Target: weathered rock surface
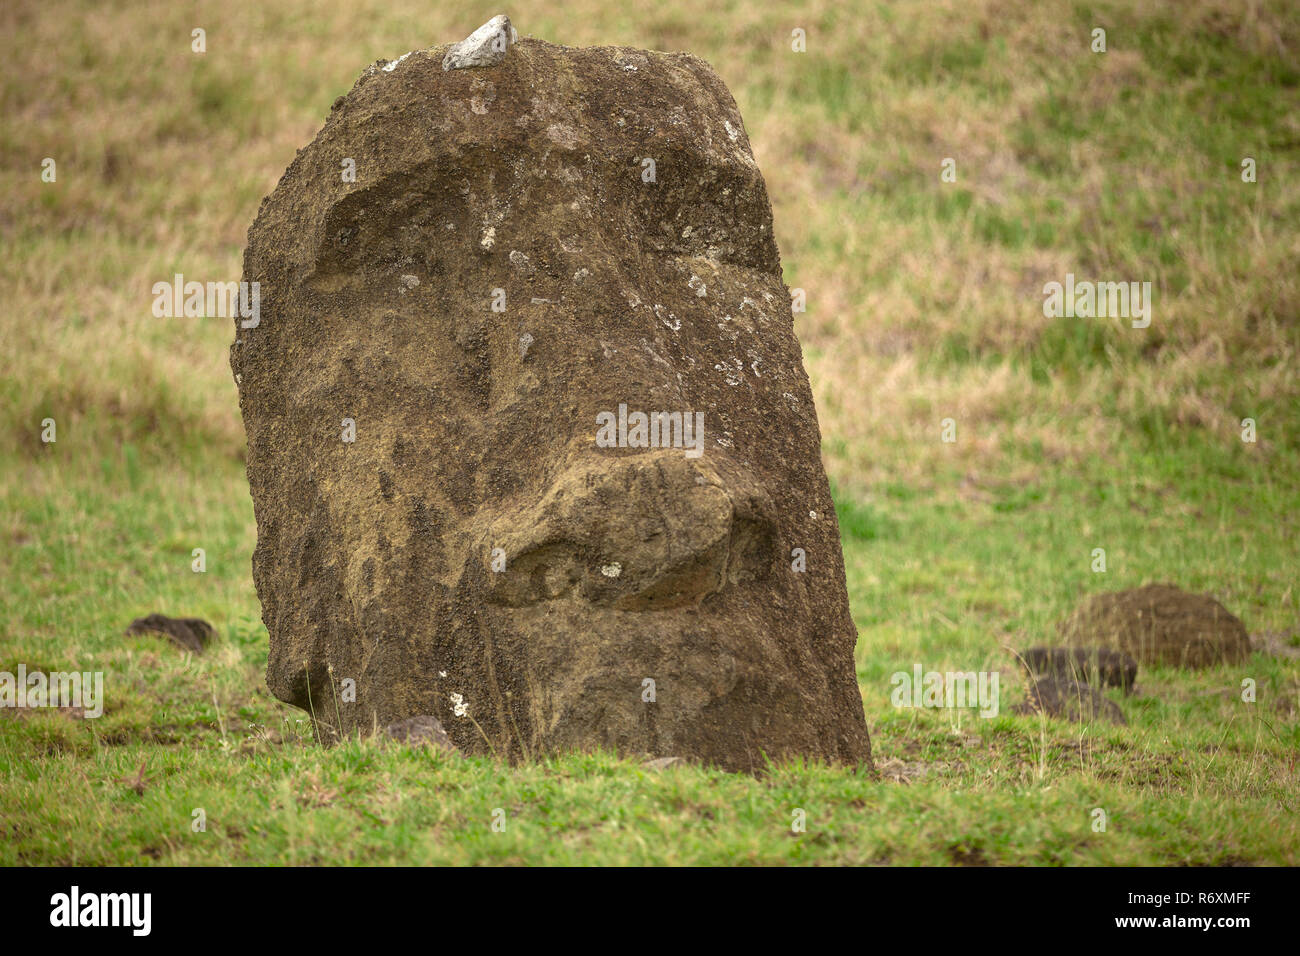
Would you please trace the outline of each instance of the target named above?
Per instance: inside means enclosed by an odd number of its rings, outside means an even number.
[[[1130,694],[1135,684],[1138,664],[1133,658],[1123,652],[1101,647],[1047,647],[1037,646],[1024,651],[1019,657],[1031,676],[1048,676],[1081,682],[1100,687],[1117,687]]]
[[[1097,644],[1119,649],[1145,664],[1197,668],[1242,661],[1250,654],[1249,636],[1241,621],[1209,595],[1190,594],[1170,584],[1152,584],[1140,588],[1093,596],[1059,626],[1062,637],[1067,643]]]
[[[601,747],[627,754],[668,754],[742,771],[794,754],[857,765],[871,756],[852,655],[856,634],[848,606],[838,526],[820,456],[820,434],[773,237],[768,197],[734,101],[717,75],[698,57],[615,48],[569,49],[521,37],[495,65],[443,70],[444,46],[369,69],[291,164],[250,230],[244,279],[260,284],[260,325],[238,329],[231,355],[248,441],[248,474],[259,531],[252,568],[271,642],[267,679],[273,694],[332,724],[339,681],[355,679],[356,700],[339,706],[344,732],[433,714],[463,752],[521,756]],[[679,413],[671,427],[679,441],[652,444],[636,413]],[[353,160],[355,183],[340,173]]]
[[[125,635],[137,635],[147,633],[156,633],[167,637],[179,647],[197,654],[203,653],[206,647],[216,636],[216,629],[209,623],[199,618],[170,618],[157,612],[135,620],[125,630]]]
[[[647,760],[641,765],[644,769],[655,772],[661,772],[674,767],[684,766],[687,762],[678,757],[672,756]]]
[[[1105,697],[1096,689],[1085,683],[1051,677],[1042,677],[1028,680],[1026,701],[1013,708],[1013,712],[1021,714],[1041,713],[1047,716],[1079,722],[1105,720],[1119,724],[1128,723],[1118,705]]]
[[[419,715],[396,722],[385,728],[385,734],[390,740],[411,745],[429,745],[450,752],[455,752],[456,748],[439,720],[429,715]]]
[[[452,45],[443,58],[442,65],[444,70],[496,65],[503,60],[510,44],[517,40],[517,33],[506,16],[500,15],[493,18],[461,42]]]

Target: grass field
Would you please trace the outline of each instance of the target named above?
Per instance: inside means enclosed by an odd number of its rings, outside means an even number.
[[[0,864],[486,863],[1299,864],[1300,560],[1300,11],[1288,0],[872,3],[650,4],[541,0],[518,10],[472,3],[354,2],[99,3],[15,0],[0,7],[0,280],[6,307],[0,314],[0,670],[103,670],[109,700],[97,721],[51,711],[0,711]],[[572,46],[608,44],[694,52],[710,62],[734,92],[768,183],[788,286],[806,289],[809,308],[795,318],[820,411],[825,462],[836,491],[857,641],[857,670],[879,774],[786,764],[757,779],[684,766],[657,773],[607,754],[507,766],[357,741],[325,750],[308,738],[302,714],[272,700],[263,681],[268,645],[249,569],[255,537],[225,319],[154,319],[150,286],[179,272],[205,280],[238,279],[245,233],[262,198],[368,62],[459,38],[500,11],[523,33]],[[1214,595],[1242,619],[1260,647],[1244,665],[1195,672],[1143,668],[1122,728],[1011,715],[1022,690],[1009,650],[1052,639],[1055,623],[1088,594],[1159,581]],[[1000,715],[892,708],[889,676],[919,663],[927,670],[1002,670]],[[1153,321],[1044,318],[1042,286],[1065,278],[1152,282]],[[208,655],[190,658],[155,637],[123,637],[125,624],[152,611],[208,618],[222,635]],[[191,52],[193,28],[206,29],[206,53]],[[807,52],[791,51],[792,29],[806,30]],[[57,442],[41,442],[43,419],[56,420]],[[1106,53],[1091,52],[1095,27],[1106,29]],[[205,549],[206,573],[191,571],[193,548]],[[1242,679],[1256,681],[1257,701],[1241,701]],[[1105,548],[1107,572],[1093,572],[1093,549]],[[955,160],[956,182],[941,181],[943,160]],[[806,812],[806,832],[791,832],[795,808]]]

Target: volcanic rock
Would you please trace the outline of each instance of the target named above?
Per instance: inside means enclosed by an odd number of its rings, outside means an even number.
[[[455,752],[456,748],[439,720],[429,715],[419,715],[391,724],[385,728],[385,735],[391,740],[412,745],[426,744],[450,752]]]
[[[1170,584],[1153,584],[1137,589],[1094,595],[1058,627],[1066,643],[1096,644],[1118,649],[1145,664],[1192,668],[1200,668],[1243,661],[1250,653],[1249,636],[1241,621],[1209,595],[1190,594]]]
[[[421,714],[436,716],[461,752],[522,756],[601,748],[625,754],[671,754],[733,770],[759,770],[767,760],[798,756],[854,765],[870,761],[836,516],[820,456],[820,433],[775,243],[768,195],[735,103],[718,75],[698,57],[610,47],[570,49],[521,36],[496,63],[443,70],[446,46],[369,68],[283,175],[250,229],[243,276],[260,290],[259,321],[238,323],[231,356],[248,443],[247,470],[259,534],[252,569],[270,639],[269,689],[334,731],[383,726]]]
[[[1013,708],[1013,712],[1021,714],[1041,713],[1050,717],[1079,721],[1105,720],[1119,724],[1127,723],[1120,708],[1094,688],[1084,683],[1050,677],[1029,679],[1027,697],[1025,702]]]
[[[197,654],[203,653],[206,646],[216,637],[216,629],[209,623],[199,618],[170,618],[157,612],[144,617],[136,619],[127,627],[124,633],[129,636],[150,633],[156,633],[166,636],[179,647]]]
[[[1101,687],[1117,687],[1130,694],[1136,680],[1137,662],[1123,652],[1101,647],[1046,647],[1038,646],[1024,651],[1019,657],[1031,676],[1051,676],[1067,680],[1073,680]]]

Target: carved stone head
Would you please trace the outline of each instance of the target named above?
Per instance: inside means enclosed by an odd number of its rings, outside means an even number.
[[[854,763],[870,760],[836,518],[820,457],[818,424],[773,236],[769,200],[733,98],[699,58],[611,48],[571,49],[522,38],[494,65],[443,70],[445,47],[370,68],[291,164],[250,230],[244,279],[260,283],[260,324],[238,329],[232,357],[248,439],[248,473],[259,531],[253,571],[271,643],[267,682],[277,697],[310,711],[327,737],[428,713],[439,718],[461,750],[518,757],[574,749],[695,758],[742,771],[791,754]]]

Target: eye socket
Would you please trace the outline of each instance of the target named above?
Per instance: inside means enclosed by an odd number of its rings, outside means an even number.
[[[627,199],[642,227],[643,243],[658,254],[688,258],[705,258],[722,264],[751,269],[765,269],[777,259],[765,188],[760,180],[756,181],[742,174],[719,175],[716,171],[697,186],[695,196],[665,200],[663,190],[634,189]]]

